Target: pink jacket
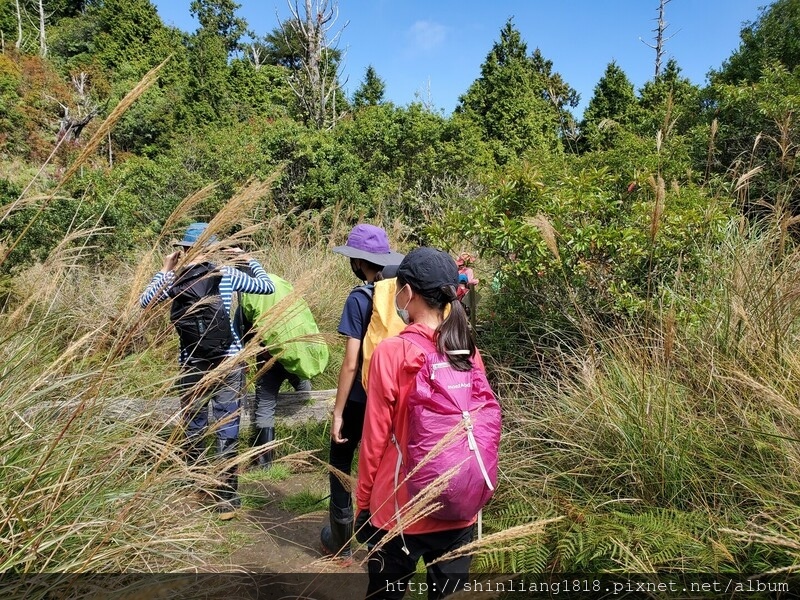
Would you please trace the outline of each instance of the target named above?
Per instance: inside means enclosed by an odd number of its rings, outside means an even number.
[[[372,516],[371,521],[374,526],[388,531],[395,525],[395,497],[394,482],[398,453],[392,439],[392,432],[396,436],[401,448],[405,449],[407,440],[407,409],[406,400],[411,390],[416,373],[424,364],[424,353],[416,346],[400,337],[392,337],[384,340],[376,347],[370,363],[365,422],[359,455],[359,462],[356,501],[358,511],[370,509]],[[416,534],[463,528],[473,523],[476,518],[466,521],[449,521],[426,517],[405,528],[404,533]],[[417,331],[432,340],[435,332],[424,324],[411,324],[405,330]],[[401,508],[409,501],[409,495],[402,482],[397,492],[397,502]],[[473,359],[476,368],[484,370],[484,365],[480,356],[477,352]]]

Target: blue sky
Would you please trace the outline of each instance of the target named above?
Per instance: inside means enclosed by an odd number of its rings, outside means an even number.
[[[608,63],[614,59],[638,89],[653,76],[655,52],[643,42],[653,44],[659,0],[338,0],[338,30],[342,29],[338,47],[345,52],[342,80],[348,97],[358,87],[371,63],[386,84],[385,99],[402,106],[421,98],[448,115],[479,74],[481,65],[507,19],[511,17],[531,52],[538,47],[556,70],[582,97],[576,113],[580,117]],[[666,57],[676,59],[684,75],[696,84],[704,84],[709,70],[720,66],[738,46],[742,22],[755,20],[766,0],[671,0],[666,6],[667,36]],[[261,37],[290,15],[286,0],[237,0],[241,5],[238,14],[246,19],[251,29]],[[191,32],[198,27],[189,12],[190,0],[153,0],[164,22]]]

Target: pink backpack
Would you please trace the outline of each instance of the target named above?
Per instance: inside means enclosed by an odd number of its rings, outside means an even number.
[[[476,516],[493,494],[497,481],[498,452],[501,432],[501,410],[484,372],[478,369],[463,372],[453,369],[445,355],[438,352],[433,342],[420,333],[404,331],[399,335],[425,352],[425,362],[417,374],[408,402],[408,441],[405,454],[394,439],[399,455],[395,478],[395,488],[404,474],[408,491],[412,497],[456,465],[461,466],[435,500],[443,506],[431,516],[445,520],[468,520]]]

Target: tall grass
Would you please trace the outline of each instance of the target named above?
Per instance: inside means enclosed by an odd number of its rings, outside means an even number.
[[[675,289],[666,294],[671,303],[649,326],[631,322],[625,329],[596,334],[589,346],[553,356],[557,368],[533,377],[507,373],[501,390],[506,418],[500,491],[490,510],[489,522],[496,530],[548,517],[561,517],[538,535],[526,537],[527,548],[510,553],[494,546],[478,563],[481,568],[525,572],[570,572],[739,571],[753,573],[800,569],[800,407],[800,356],[797,351],[799,286],[798,251],[779,251],[782,241],[778,226],[761,230],[732,228],[726,246],[715,250],[714,268],[706,281],[695,281],[692,290]]]
[[[123,402],[129,393],[152,398],[154,389],[167,383],[170,374],[135,389],[126,383],[118,361],[106,362],[103,358],[106,335],[113,322],[113,313],[86,319],[79,308],[92,305],[88,299],[73,305],[67,301],[75,292],[96,293],[96,281],[81,277],[71,269],[51,264],[38,267],[38,277],[25,286],[25,309],[0,314],[2,329],[0,388],[3,457],[0,472],[4,499],[0,504],[0,536],[5,550],[0,554],[0,570],[13,573],[52,571],[92,572],[197,567],[189,551],[194,548],[202,555],[204,532],[186,499],[188,481],[192,478],[169,438],[170,425],[153,417],[154,407],[143,401],[129,419],[109,418],[109,409]],[[107,298],[102,307],[108,311],[113,303]]]
[[[168,303],[142,310],[137,299],[166,253],[210,188],[188,197],[169,218],[155,247],[141,252],[136,265],[116,264],[111,272],[85,259],[92,237],[113,232],[90,229],[70,232],[43,263],[15,274],[8,287],[9,297],[0,315],[0,391],[3,457],[0,463],[0,539],[3,543],[0,571],[17,574],[48,572],[99,573],[209,570],[218,560],[220,531],[208,510],[190,499],[197,487],[212,488],[227,465],[216,464],[187,468],[181,454],[180,416],[164,409],[164,397],[175,397],[177,342],[168,320]],[[329,250],[344,241],[357,216],[338,210],[311,218],[301,227],[290,227],[286,216],[260,219],[258,207],[268,198],[271,181],[249,181],[210,222],[209,232],[224,242],[218,246],[244,245],[265,267],[295,283],[297,293],[305,297],[334,350],[333,357],[340,356],[335,332],[344,299],[355,282],[347,260]],[[335,387],[335,357],[326,376],[316,387]],[[236,362],[228,361],[204,382],[210,386]],[[253,341],[240,357],[250,361],[260,348]],[[40,590],[26,588],[25,596],[34,597],[54,582],[44,579]],[[212,257],[219,263],[231,262],[232,257],[220,252]],[[252,458],[247,450],[234,460],[242,465]],[[3,596],[18,592],[9,581]],[[323,218],[336,223],[332,230]]]

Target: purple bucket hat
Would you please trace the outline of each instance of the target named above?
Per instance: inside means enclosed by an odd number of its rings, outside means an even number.
[[[359,258],[380,266],[395,265],[400,263],[405,255],[391,251],[389,244],[388,237],[384,229],[370,224],[358,224],[352,229],[344,246],[333,247],[334,252],[341,254],[350,258]]]

